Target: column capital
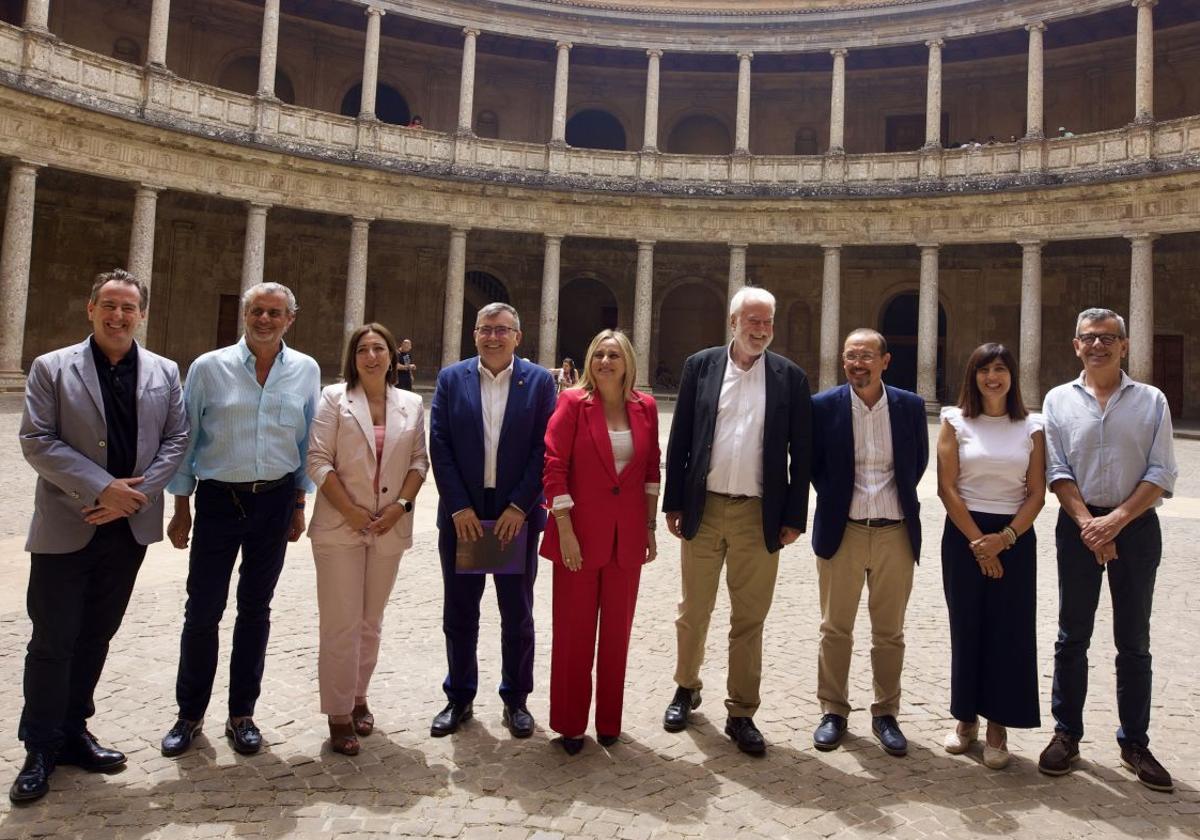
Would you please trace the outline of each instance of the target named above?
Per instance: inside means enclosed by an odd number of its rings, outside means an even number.
[[[931,251],[936,252],[941,246],[937,243],[925,243],[919,242],[915,245],[924,253]]]
[[[1156,6],[1159,0],[1132,0],[1131,5],[1133,8],[1150,7]]]
[[[562,40],[556,42],[555,46],[557,51],[561,52],[561,51],[565,50],[569,51],[572,47],[573,43],[569,41],[560,41]]]
[[[1036,31],[1045,31],[1047,27],[1043,21],[1034,21],[1025,25],[1024,29],[1029,32]]]
[[[476,28],[466,27],[462,29],[462,34],[468,38],[474,38],[480,36],[480,30]]]
[[[156,195],[165,189],[165,188],[159,185],[142,183],[135,183],[135,192],[138,194],[152,194]]]
[[[465,237],[470,230],[470,227],[451,226],[450,231],[452,237]]]
[[[1020,239],[1015,241],[1024,251],[1039,250],[1046,244],[1044,240],[1038,239]]]
[[[655,48],[646,50],[646,55],[651,58],[661,58],[664,54],[664,50]]]
[[[653,250],[657,240],[651,240],[637,239],[636,244],[639,251]]]
[[[13,158],[11,165],[13,170],[36,171],[47,166],[47,164],[22,158]]]
[[[754,54],[752,51],[744,50],[737,53],[737,57],[739,61],[752,61]]]
[[[729,242],[728,245],[731,250],[740,250],[744,251],[748,249],[748,243],[744,242]]]
[[[940,50],[941,47],[944,46],[944,39],[940,38],[925,41],[925,45],[932,50],[932,49],[936,48]]]
[[[1124,236],[1134,244],[1142,242],[1151,242],[1159,238],[1160,234],[1153,232],[1139,232],[1137,233],[1127,234]]]
[[[565,236],[564,234],[558,233],[544,233],[543,236],[546,243],[556,242],[557,243],[561,243]]]
[[[824,243],[820,246],[825,253],[836,251],[840,251],[844,247],[840,244],[832,244]]]
[[[269,203],[253,201],[249,201],[247,204],[248,212],[255,214],[266,214],[273,205]]]
[[[385,15],[386,11],[380,8],[373,6],[369,6],[364,9],[364,15],[369,17],[372,16],[381,17]]]
[[[368,226],[376,219],[374,217],[354,216],[350,218],[353,227]]]
[[[846,48],[835,48],[830,50],[830,54],[835,57],[844,57],[848,54],[849,50]]]

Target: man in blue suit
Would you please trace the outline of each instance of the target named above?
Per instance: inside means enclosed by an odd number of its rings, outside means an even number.
[[[888,754],[905,756],[908,744],[897,722],[904,651],[904,618],[921,541],[917,485],[928,464],[928,435],[924,400],[915,394],[883,384],[882,375],[891,360],[884,337],[873,329],[855,329],[845,340],[842,360],[848,383],[825,391],[813,398],[813,446],[812,479],[817,495],[812,542],[816,559],[822,616],[818,670],[818,697],[824,714],[813,738],[818,750],[835,750],[846,730],[849,711],[848,678],[853,645],[853,629],[865,580],[872,633],[871,654],[875,697],[871,708],[873,732]]]
[[[523,524],[527,526],[523,574],[494,574],[501,619],[502,670],[499,691],[504,704],[503,722],[515,738],[530,737],[535,724],[525,705],[533,684],[534,624],[532,613],[538,538],[545,525],[542,488],[545,429],[556,402],[555,382],[548,371],[515,355],[521,336],[518,312],[506,303],[491,303],[479,310],[473,336],[479,355],[443,369],[438,376],[431,411],[430,456],[440,497],[437,520],[444,587],[443,627],[449,668],[443,686],[449,704],[432,720],[431,735],[438,738],[452,733],[470,717],[478,683],[477,645],[480,604],[485,585],[485,575],[455,573],[458,541],[473,541],[483,536],[482,521],[495,520],[495,533],[503,543],[515,537]]]

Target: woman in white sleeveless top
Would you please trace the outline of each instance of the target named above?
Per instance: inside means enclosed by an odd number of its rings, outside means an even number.
[[[1041,417],[1027,412],[1014,379],[1018,369],[1012,353],[1001,344],[989,343],[978,347],[967,362],[957,407],[944,407],[937,451],[939,494],[947,513],[942,542],[943,581],[949,614],[952,647],[951,712],[958,725],[945,739],[945,750],[954,754],[966,752],[977,737],[979,716],[988,720],[983,762],[996,770],[1008,764],[1007,727],[1029,728],[1040,726],[1036,655],[1036,539],[1032,526],[1045,501],[1045,443]]]

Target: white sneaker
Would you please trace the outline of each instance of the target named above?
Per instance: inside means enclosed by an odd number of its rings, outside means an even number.
[[[1008,764],[1010,759],[1010,754],[1007,748],[1006,739],[999,747],[993,747],[985,743],[983,754],[983,762],[989,769],[998,770],[1005,768]]]
[[[964,753],[968,750],[971,744],[977,739],[978,729],[978,722],[969,725],[965,733],[960,733],[958,727],[948,733],[944,741],[944,748],[947,753],[956,755]]]

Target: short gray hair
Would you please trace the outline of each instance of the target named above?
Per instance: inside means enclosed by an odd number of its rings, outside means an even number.
[[[1081,326],[1084,321],[1096,321],[1112,319],[1116,321],[1118,325],[1118,333],[1121,338],[1127,338],[1126,324],[1124,318],[1114,311],[1106,308],[1093,307],[1086,309],[1079,313],[1076,323],[1075,331],[1075,335],[1079,336]]]
[[[143,281],[123,269],[116,268],[109,271],[97,274],[94,279],[89,298],[89,303],[93,305],[97,303],[102,287],[110,282],[123,283],[134,287],[139,295],[139,311],[144,314],[148,308],[149,288]]]
[[[290,315],[295,315],[298,310],[298,306],[294,293],[287,287],[277,282],[264,282],[253,285],[242,294],[241,303],[242,312],[245,313],[252,300],[258,296],[266,294],[282,294],[286,298],[287,310]]]
[[[729,313],[730,318],[738,314],[747,303],[764,303],[770,307],[773,317],[776,307],[776,301],[775,296],[764,288],[752,286],[743,286],[733,297],[730,302]]]
[[[502,313],[507,313],[511,315],[514,321],[516,330],[521,331],[520,319],[516,309],[508,303],[500,302],[493,302],[484,306],[478,310],[476,320],[476,328],[482,320],[493,317]]]

